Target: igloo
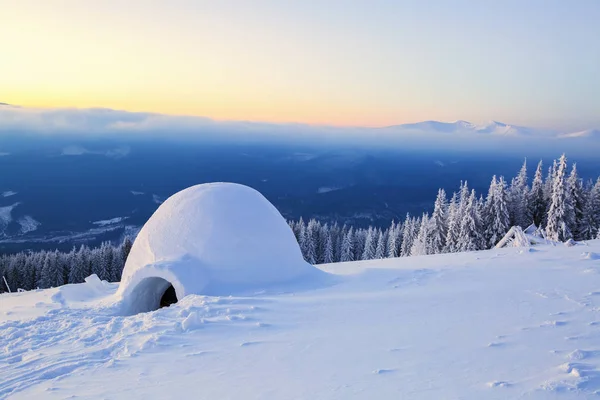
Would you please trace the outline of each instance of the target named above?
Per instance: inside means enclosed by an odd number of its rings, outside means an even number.
[[[321,272],[304,261],[293,232],[276,208],[257,191],[244,185],[229,183],[211,183],[192,186],[173,195],[160,206],[142,228],[134,242],[124,268],[120,285],[117,292],[125,313],[130,314],[158,309],[163,304],[172,303],[190,294],[221,295],[266,288],[274,284],[290,282]]]

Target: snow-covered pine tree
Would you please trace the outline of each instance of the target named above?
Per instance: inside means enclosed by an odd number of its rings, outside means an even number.
[[[334,255],[334,246],[331,231],[327,230],[324,247],[323,263],[331,263],[335,262]]]
[[[460,231],[458,241],[458,247],[459,251],[473,251],[482,249],[485,241],[484,240],[482,232],[482,222],[478,211],[476,194],[474,190],[472,190],[466,205],[460,226]]]
[[[377,243],[378,238],[377,231],[370,226],[367,231],[364,248],[361,260],[370,260],[375,258],[376,249]]]
[[[354,250],[354,259],[358,261],[363,259],[362,258],[365,247],[367,232],[365,229],[356,229],[354,233],[354,242],[353,246]]]
[[[455,192],[454,192],[449,204],[447,214],[447,231],[446,242],[444,248],[444,252],[448,252],[450,253],[459,251],[458,248],[458,239],[460,231],[460,224],[461,220],[460,215],[459,195]]]
[[[112,277],[113,255],[113,250],[110,242],[103,242],[100,248],[99,263],[100,261],[99,273],[98,277],[102,280],[110,281]]]
[[[304,236],[303,234],[305,252],[304,257],[307,262],[314,265],[317,264],[317,252],[318,230],[318,225],[316,219],[311,219],[304,230]]]
[[[299,232],[298,241],[300,249],[304,259],[307,260],[307,256],[310,238],[310,236],[307,229],[306,224],[302,223],[301,225],[299,221],[298,226]]]
[[[352,227],[346,232],[343,238],[341,249],[340,261],[342,262],[355,261],[354,254],[354,231]]]
[[[579,226],[579,230],[582,240],[587,240],[594,239],[600,232],[600,176],[594,185],[590,189],[587,195],[587,200],[585,203],[582,219]]]
[[[528,220],[534,223],[537,227],[541,226],[548,207],[546,201],[544,192],[543,173],[543,165],[541,159],[536,170],[531,189],[528,194]]]
[[[57,250],[55,251],[56,257],[56,266],[53,275],[53,282],[52,286],[57,287],[61,286],[67,283],[68,275],[68,267],[67,258],[65,253],[61,253]]]
[[[28,290],[31,286],[30,277],[26,273],[26,268],[25,270],[27,256],[22,251],[11,257],[11,266],[15,271],[18,275],[19,285],[14,285],[14,289],[23,288],[21,289]]]
[[[334,224],[330,226],[329,231],[329,236],[331,236],[332,252],[332,256],[333,262],[339,262],[340,258],[341,243],[340,238],[340,228],[336,221]]]
[[[317,238],[316,247],[317,263],[320,264],[324,263],[325,243],[327,239],[329,232],[329,227],[327,223],[323,225],[317,221],[317,228],[316,236]]]
[[[70,270],[68,283],[82,283],[87,275],[85,270],[86,268],[87,261],[84,254],[85,249],[83,244],[80,248],[75,254],[72,265]]]
[[[561,241],[565,241],[572,238],[572,234],[570,227],[574,225],[574,213],[571,195],[566,179],[567,163],[566,157],[563,153],[558,163],[554,162],[557,166],[554,173],[554,178],[552,184],[552,193],[550,201],[550,205],[547,216],[546,234],[550,240]]]
[[[376,247],[375,255],[375,259],[382,259],[386,257],[387,250],[386,246],[389,233],[388,234],[386,230],[382,232],[380,228],[378,231],[378,239]]]
[[[445,190],[439,188],[436,200],[434,204],[434,208],[430,223],[431,225],[431,254],[435,254],[442,253],[446,245],[447,230],[448,230],[447,224],[448,216],[447,217],[448,209],[448,205]]]
[[[402,235],[403,239],[400,248],[400,256],[405,257],[410,255],[411,250],[416,234],[416,223],[415,219],[411,217],[407,213],[406,219],[403,225],[403,231]]]
[[[388,235],[387,252],[387,258],[394,258],[399,257],[399,241],[400,237],[399,234],[401,226],[393,221],[388,229],[389,233]]]
[[[302,231],[306,224],[305,223],[302,217],[300,217],[300,219],[295,223],[292,221],[290,225],[298,242],[299,243],[300,243]]]
[[[45,252],[45,256],[41,273],[39,285],[42,288],[48,288],[53,287],[55,281],[54,276],[57,266],[57,258],[55,252]]]
[[[412,256],[425,255],[432,254],[431,244],[430,243],[432,230],[432,226],[430,218],[428,214],[424,213],[421,218],[420,228],[412,245],[410,255]]]
[[[508,202],[510,219],[509,226],[518,225],[524,229],[532,223],[527,216],[528,189],[527,180],[527,171],[526,160],[525,160],[517,176],[512,179],[509,191],[508,192]]]
[[[498,182],[494,174],[491,182],[482,218],[485,224],[484,236],[486,240],[486,248],[492,248],[504,237],[510,228],[510,220],[508,208],[508,195],[505,181],[502,176]]]
[[[568,227],[571,231],[575,240],[582,240],[582,236],[579,230],[581,222],[582,222],[586,198],[583,185],[583,181],[579,178],[576,163],[573,163],[570,175],[567,180],[567,184],[573,208],[573,216],[572,225]]]
[[[37,288],[37,271],[36,266],[34,262],[35,256],[30,253],[26,256],[24,274],[27,280],[27,286],[26,290],[32,290]],[[0,275],[1,277],[1,272]]]
[[[554,177],[556,173],[557,165],[557,161],[553,159],[553,162],[551,166],[549,166],[547,175],[544,184],[544,194],[548,207],[550,206],[550,202],[551,200],[553,187]]]

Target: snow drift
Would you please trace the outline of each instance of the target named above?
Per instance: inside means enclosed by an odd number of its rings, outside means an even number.
[[[234,292],[262,289],[273,284],[288,282],[322,273],[304,261],[293,233],[282,216],[270,202],[254,189],[239,184],[225,183],[211,183],[193,186],[174,194],[163,203],[142,228],[134,243],[124,268],[122,279],[116,295],[120,297],[125,313],[136,313],[157,309],[164,293],[173,286],[178,300],[189,294],[230,294]]]

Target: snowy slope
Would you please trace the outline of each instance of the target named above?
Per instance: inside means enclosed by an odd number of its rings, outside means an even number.
[[[600,240],[573,247],[540,246],[530,251],[512,248],[473,253],[430,256],[325,265],[320,268],[338,276],[333,284],[290,290],[281,287],[244,296],[188,296],[175,305],[154,312],[120,317],[114,304],[115,284],[88,283],[28,293],[0,295],[0,398],[101,398],[120,399],[145,398],[252,399],[509,399],[588,398],[600,390]]]

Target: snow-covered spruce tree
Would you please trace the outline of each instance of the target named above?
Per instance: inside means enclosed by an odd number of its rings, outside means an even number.
[[[460,215],[460,209],[458,193],[454,192],[449,204],[447,214],[447,229],[446,242],[444,248],[444,252],[448,252],[450,253],[458,251],[458,239],[460,231],[460,224],[461,220]]]
[[[20,279],[20,288],[27,290],[31,289],[35,283],[31,281],[31,276],[27,274],[26,266],[27,262],[27,257],[25,253],[21,252],[13,255],[13,259],[12,263],[14,268],[15,268],[19,271]]]
[[[556,241],[565,241],[572,238],[572,233],[570,229],[575,223],[575,218],[571,195],[566,179],[567,163],[566,156],[563,154],[558,162],[554,174],[554,178],[552,184],[552,191],[549,208],[547,216],[546,232],[548,239]]]
[[[399,256],[399,236],[398,231],[399,231],[398,227],[394,221],[392,221],[390,226],[388,229],[388,242],[386,246],[387,247],[387,251],[386,258],[394,258]]]
[[[431,246],[431,239],[432,227],[431,220],[428,214],[424,213],[421,218],[420,228],[412,245],[410,255],[415,256],[433,254]]]
[[[340,240],[340,228],[337,222],[330,226],[329,234],[332,246],[332,256],[333,262],[339,262],[340,260],[341,241]]]
[[[473,251],[485,248],[485,241],[482,232],[482,221],[478,211],[476,194],[474,190],[472,190],[466,205],[463,216],[461,221],[458,242],[458,247],[459,251]]]
[[[118,250],[118,256],[120,261],[119,263],[119,267],[114,271],[115,275],[115,281],[121,281],[122,272],[133,244],[132,240],[126,236]]]
[[[72,265],[70,270],[68,282],[71,283],[82,283],[87,276],[86,273],[86,267],[87,261],[85,257],[85,248],[82,244],[80,248],[75,254]]]
[[[9,285],[11,291],[15,291],[22,286],[22,275],[20,270],[14,266],[11,259],[4,272]]]
[[[365,245],[367,237],[367,230],[363,229],[356,229],[354,235],[354,259],[358,261],[358,260],[362,260],[363,253],[365,248]]]
[[[403,232],[402,234],[403,238],[400,249],[400,256],[405,257],[410,255],[412,246],[416,236],[417,232],[416,224],[417,224],[416,220],[407,214],[406,219],[403,226]]]
[[[376,249],[377,243],[377,231],[370,226],[367,231],[364,248],[363,253],[361,259],[364,260],[370,260],[375,258]]]
[[[299,231],[298,238],[298,243],[302,254],[304,259],[307,260],[307,256],[306,255],[308,251],[310,237],[306,228],[306,226],[303,222],[301,225],[299,221],[298,226]]]
[[[387,248],[387,242],[389,233],[387,231],[382,231],[379,228],[378,233],[378,239],[376,247],[375,255],[375,259],[381,259],[386,258]]]
[[[523,229],[532,224],[527,215],[528,190],[527,179],[527,171],[526,160],[525,160],[517,176],[512,179],[509,191],[508,192],[508,201],[510,220],[510,226],[517,225],[523,228]]]
[[[543,173],[543,165],[541,159],[538,164],[532,184],[531,190],[529,191],[527,204],[528,208],[528,220],[534,223],[537,227],[541,226],[548,207],[546,201],[544,192]]]
[[[346,232],[343,238],[341,249],[341,253],[340,260],[342,262],[355,261],[354,254],[354,231],[352,227]]]
[[[334,255],[334,246],[332,236],[330,231],[328,229],[326,236],[324,248],[323,262],[326,263],[331,263],[335,262]]]
[[[572,222],[574,224],[569,227],[575,240],[582,240],[582,236],[579,231],[583,216],[586,199],[586,194],[583,185],[583,181],[579,178],[576,164],[573,163],[570,175],[567,180],[567,184],[573,208],[574,218]]]
[[[55,276],[57,269],[57,252],[46,252],[41,273],[39,285],[42,288],[49,288],[54,286],[56,281]]]
[[[301,238],[302,230],[305,229],[306,225],[302,217],[300,217],[300,219],[296,222],[294,224],[293,220],[290,225],[298,242],[300,243]]]
[[[304,250],[305,252],[304,257],[307,262],[314,265],[317,264],[317,244],[318,236],[317,238],[318,227],[317,223],[315,219],[311,219],[304,230],[302,237],[304,241]]]
[[[502,176],[498,182],[495,175],[493,175],[484,209],[483,220],[485,224],[485,228],[484,235],[486,240],[487,248],[492,248],[504,237],[510,228],[510,220],[508,208],[508,195],[505,181]]]
[[[557,165],[557,161],[553,159],[553,162],[551,166],[549,166],[548,171],[546,178],[544,182],[544,193],[546,201],[549,208],[552,195],[552,191],[554,179],[554,177],[556,173]]]
[[[582,240],[587,240],[594,239],[600,232],[600,176],[594,185],[590,189],[587,195],[587,200],[584,207],[582,219],[578,230]]]
[[[102,280],[111,281],[112,277],[113,261],[113,250],[112,245],[108,242],[103,242],[100,248],[100,256],[99,254],[100,267],[99,269],[100,275],[97,276]]]
[[[431,225],[431,244],[430,242],[431,250],[431,254],[435,254],[442,253],[446,245],[447,229],[448,231],[447,223],[448,215],[447,217],[448,209],[448,205],[445,190],[439,188],[436,200],[434,204],[434,208],[430,223]]]
[[[24,278],[27,279],[27,287],[24,287],[25,290],[32,290],[37,288],[37,270],[36,265],[34,262],[35,257],[30,253],[26,256],[24,274]]]
[[[69,268],[68,259],[68,254],[61,253],[57,250],[55,251],[57,260],[56,265],[56,270],[55,270],[53,286],[56,287],[62,286],[68,282]]]

